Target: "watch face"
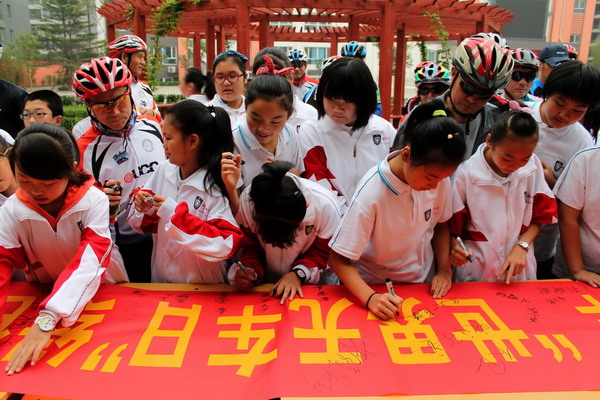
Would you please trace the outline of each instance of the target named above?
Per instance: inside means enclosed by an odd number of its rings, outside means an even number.
[[[300,269],[295,269],[294,271],[299,278],[304,279],[306,278],[306,274],[305,274],[304,270]]]
[[[39,325],[40,329],[45,332],[51,331],[55,328],[55,324],[54,319],[50,316],[42,316],[37,318],[36,317],[35,323]]]

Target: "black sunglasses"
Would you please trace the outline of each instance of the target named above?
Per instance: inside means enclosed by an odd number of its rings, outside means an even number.
[[[444,93],[447,89],[447,86],[442,85],[436,86],[425,86],[421,85],[417,90],[418,94],[421,95],[426,95],[430,93],[430,92],[434,94],[435,95],[440,95]]]
[[[522,79],[526,79],[526,82],[530,82],[534,80],[536,76],[536,71],[526,71],[528,72],[522,71],[513,71],[511,77],[512,80],[519,81]]]
[[[495,93],[495,91],[482,91],[478,90],[464,80],[462,78],[460,82],[460,87],[463,92],[468,96],[471,96],[476,95],[482,100],[489,100]]]

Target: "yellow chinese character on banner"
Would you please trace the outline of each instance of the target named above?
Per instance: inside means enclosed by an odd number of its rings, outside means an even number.
[[[398,364],[427,364],[448,363],[450,360],[435,332],[430,325],[423,325],[422,322],[434,316],[427,309],[423,309],[418,312],[414,312],[414,307],[422,303],[414,298],[409,298],[402,301],[401,313],[405,323],[401,324],[396,320],[381,321],[380,329],[387,347],[393,363]],[[369,312],[368,319],[373,320],[379,320],[376,316]]]
[[[596,300],[593,296],[589,295],[582,295],[582,297],[590,303],[591,303],[591,306],[581,306],[575,307],[580,313],[587,314],[600,314],[600,301]],[[600,319],[597,321],[600,322]]]
[[[115,299],[98,303],[90,302],[86,307],[74,326],[59,328],[52,332],[52,338],[49,342],[46,348],[54,343],[61,351],[46,361],[50,366],[57,367],[76,351],[91,340],[94,332],[93,330],[89,328],[101,322],[104,318],[104,314],[92,314],[91,311],[104,311],[112,309],[115,303]],[[8,361],[14,352],[16,351],[17,345],[8,353],[5,356],[1,361]],[[29,330],[29,326],[19,333],[20,336],[25,336]]]
[[[300,364],[307,364],[352,363],[362,363],[362,358],[360,352],[340,352],[339,339],[345,339],[360,338],[360,331],[357,329],[337,329],[337,322],[341,312],[352,304],[350,301],[344,298],[336,302],[330,309],[325,319],[325,324],[323,324],[323,319],[321,305],[317,300],[311,299],[296,299],[290,302],[289,310],[298,311],[302,306],[310,308],[312,323],[312,328],[308,329],[304,328],[294,328],[294,338],[313,339],[325,339],[326,352],[322,353],[300,353]]]
[[[218,337],[221,338],[237,338],[237,344],[236,349],[249,352],[241,354],[213,354],[209,355],[208,366],[226,366],[239,365],[240,367],[236,373],[242,376],[250,377],[254,369],[257,365],[263,365],[277,358],[278,353],[276,349],[268,353],[264,353],[265,348],[271,340],[275,338],[275,329],[252,329],[252,324],[265,324],[277,322],[281,320],[281,314],[263,315],[254,315],[254,305],[246,305],[241,316],[227,316],[219,317],[217,321],[217,325],[240,325],[240,330],[228,330],[220,331]],[[251,349],[250,347],[250,339],[257,339]]]
[[[493,363],[497,362],[495,355],[501,355],[505,361],[512,362],[516,362],[517,360],[514,354],[504,341],[508,341],[517,351],[520,356],[525,357],[531,357],[530,353],[521,342],[521,341],[529,338],[523,330],[511,330],[507,326],[490,307],[484,299],[456,299],[450,302],[442,299],[436,302],[441,306],[478,307],[484,312],[466,312],[454,313],[455,317],[461,326],[463,330],[453,332],[455,338],[460,341],[471,341],[482,356],[483,361],[489,363]],[[490,349],[489,344],[493,344],[496,349]]]
[[[168,302],[160,302],[146,330],[142,336],[129,363],[130,366],[154,366],[178,368],[182,366],[186,351],[192,334],[197,324],[201,309],[201,305],[193,305],[189,308],[171,307]],[[154,338],[174,338],[176,343],[172,354],[149,354],[148,352]],[[161,329],[161,325],[166,317],[181,317],[185,319],[185,323],[182,330]]]
[[[7,296],[5,308],[8,308],[8,303],[20,303],[12,313],[8,314],[4,314],[0,321],[0,339],[9,336],[10,332],[8,328],[10,325],[13,329],[17,329],[31,326],[32,320],[24,318],[20,315],[31,306],[35,300],[35,296]]]

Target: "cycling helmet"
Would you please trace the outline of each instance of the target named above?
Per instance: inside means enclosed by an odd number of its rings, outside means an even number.
[[[448,70],[442,65],[431,62],[426,65],[427,66],[422,67],[416,71],[415,76],[415,84],[417,87],[424,83],[444,83],[449,85],[450,78],[450,74]]]
[[[86,100],[101,93],[117,88],[129,85],[133,79],[130,71],[122,61],[116,58],[103,57],[94,59],[87,63],[82,64],[79,69],[74,72],[72,86],[76,96],[82,100]]]
[[[568,52],[568,55],[571,60],[577,60],[578,58],[578,52],[576,48],[572,45],[571,44],[563,43],[563,44],[566,48]]]
[[[290,61],[293,62],[308,62],[308,57],[305,51],[298,49],[293,49],[289,51],[288,51],[287,55]]]
[[[540,63],[536,55],[531,50],[524,48],[518,48],[511,50],[511,54],[513,58],[515,66],[518,66],[532,68],[538,71]]]
[[[341,58],[342,58],[342,56],[336,55],[328,57],[324,60],[323,60],[321,69],[323,72],[326,68],[337,60]]]
[[[415,75],[420,69],[425,68],[436,63],[429,61],[422,61],[415,67],[414,71]]]
[[[470,37],[476,38],[478,37],[492,40],[499,45],[504,49],[508,49],[510,48],[508,45],[506,40],[501,36],[497,33],[488,32],[490,33],[481,32]]]
[[[491,40],[480,37],[472,37],[463,40],[457,48],[453,60],[453,66],[456,67],[462,78],[475,83],[483,87],[494,90],[502,87],[507,83],[511,76],[514,64],[513,58],[508,50],[501,48],[498,44]]]
[[[119,58],[120,55],[124,53],[128,54],[130,53],[134,53],[139,51],[143,51],[147,52],[147,45],[142,39],[135,35],[125,35],[116,39],[110,43],[106,46],[108,50],[108,56],[112,58]]]
[[[356,41],[351,41],[343,46],[341,50],[341,55],[348,57],[365,57],[367,53],[366,48],[363,44],[361,44]]]

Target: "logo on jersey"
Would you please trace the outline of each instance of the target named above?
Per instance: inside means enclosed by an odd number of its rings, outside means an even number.
[[[309,225],[305,227],[305,234],[308,236],[314,228],[314,225]]]
[[[114,155],[113,158],[118,165],[120,165],[128,160],[128,153],[124,151],[123,151]]]
[[[530,194],[526,191],[525,190],[524,195],[525,204],[531,204],[533,203],[531,194]]]
[[[152,142],[148,139],[144,139],[142,143],[142,145],[143,149],[147,152],[151,152],[154,150],[154,146]]]
[[[203,202],[203,200],[198,196],[196,196],[194,203],[194,209],[199,209]]]
[[[379,134],[375,134],[377,135],[373,135],[373,141],[375,145],[380,145],[381,141],[381,135]]]
[[[554,166],[554,171],[557,172],[563,169],[564,167],[564,163],[560,161],[556,161],[555,165]]]
[[[137,170],[133,169],[129,172],[124,175],[123,180],[124,182],[129,183],[133,182],[136,179],[144,175],[154,172],[154,166],[157,166],[159,164],[157,161],[153,161],[148,164],[143,164],[137,167]]]
[[[425,211],[424,215],[425,219],[425,221],[429,221],[430,217],[431,218],[432,211],[431,209],[427,209],[429,210]]]

